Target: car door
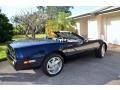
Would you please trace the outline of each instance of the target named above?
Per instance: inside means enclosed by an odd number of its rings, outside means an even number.
[[[98,45],[98,42],[92,41],[88,41],[86,40],[82,37],[74,33],[68,33],[66,34],[67,38],[66,36],[67,40],[67,41],[64,45],[63,51],[67,56],[72,55],[83,52],[89,50],[93,49],[97,46],[95,45]]]
[[[81,44],[82,43],[76,43],[75,47],[74,45],[75,50],[77,53],[81,53],[86,51],[93,50],[99,47],[100,45],[98,41],[92,40],[90,41],[85,41]]]
[[[63,52],[64,52],[66,56],[68,56],[76,54],[76,49],[75,48],[77,44],[77,42],[68,42],[64,44]]]
[[[98,41],[99,40],[87,40],[84,38],[74,33],[73,33],[72,37],[73,35],[75,40],[76,38],[76,41],[72,43],[72,47],[74,48],[74,54],[80,53],[85,51],[92,50],[99,47],[100,45]]]
[[[84,39],[77,35],[73,33],[72,34],[71,32],[69,37],[71,37],[67,39],[67,42],[63,50],[63,51],[67,56],[72,55],[79,53],[79,47],[80,49],[83,44],[84,40]]]

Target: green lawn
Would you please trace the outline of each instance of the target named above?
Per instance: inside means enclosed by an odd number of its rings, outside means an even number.
[[[14,37],[13,35],[13,40],[19,40],[26,39],[26,36],[24,35],[15,35]],[[36,34],[36,38],[41,38],[45,36],[45,34]],[[30,36],[29,34],[28,36]]]
[[[6,57],[5,51],[6,49],[6,45],[4,44],[0,44],[0,61],[4,60]]]
[[[0,44],[0,61],[2,61],[6,59],[6,52],[5,54],[6,48],[6,44]],[[25,35],[15,35],[14,37],[13,35],[13,40],[17,40],[26,39]],[[41,38],[45,36],[45,34],[38,34],[37,33],[36,38]]]

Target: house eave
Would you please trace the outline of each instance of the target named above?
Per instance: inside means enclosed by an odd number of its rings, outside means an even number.
[[[108,10],[104,11],[101,11],[107,9],[113,6],[108,6],[110,7],[107,7],[104,9],[98,11],[98,10],[93,12],[84,14],[77,16],[71,17],[74,19],[79,19],[84,17],[93,16],[101,15],[106,14],[117,12],[120,12],[120,7]]]
[[[85,17],[91,16],[91,13],[85,13],[87,14],[84,14],[77,16],[71,18],[77,19]]]

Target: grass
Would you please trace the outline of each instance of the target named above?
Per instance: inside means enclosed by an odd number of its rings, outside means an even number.
[[[26,36],[24,35],[15,35],[14,37],[13,35],[13,40],[19,40],[26,39]],[[45,36],[45,34],[36,34],[36,38],[41,38]],[[30,36],[32,35],[27,35]]]
[[[0,61],[1,61],[5,60],[6,56],[6,45],[4,44],[0,44]]]
[[[6,60],[6,47],[7,49],[6,44],[2,44],[4,43],[0,44],[0,61]],[[26,39],[26,36],[24,35],[15,35],[14,37],[13,35],[13,40],[19,40]],[[37,33],[36,38],[41,38],[45,36],[45,34],[38,34]],[[30,35],[29,34],[29,36],[30,36]]]

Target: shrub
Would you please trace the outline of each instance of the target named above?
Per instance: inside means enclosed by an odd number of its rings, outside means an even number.
[[[3,42],[11,40],[13,35],[13,25],[9,23],[9,20],[4,14],[0,13],[0,43]]]

